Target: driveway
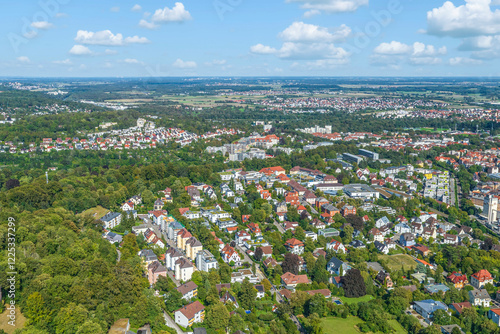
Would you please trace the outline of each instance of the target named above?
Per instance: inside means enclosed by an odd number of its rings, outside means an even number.
[[[286,233],[285,232],[284,228],[275,220],[274,219],[274,224],[278,229],[278,231],[282,234]]]
[[[236,245],[236,249],[241,253],[243,254],[242,264],[243,263],[248,263],[252,264],[253,262],[251,258],[250,258],[246,252],[240,245]]]
[[[164,312],[165,324],[169,327],[175,329],[177,332],[177,334],[185,334],[185,332],[181,330],[181,329],[174,321],[166,312]]]

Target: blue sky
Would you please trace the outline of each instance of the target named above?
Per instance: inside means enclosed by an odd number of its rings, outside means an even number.
[[[0,8],[3,17],[0,21],[0,76],[49,77],[138,77],[161,76],[500,76],[500,0],[329,0],[186,0],[174,1],[142,0],[88,1],[66,0],[24,0],[17,2],[2,1]]]

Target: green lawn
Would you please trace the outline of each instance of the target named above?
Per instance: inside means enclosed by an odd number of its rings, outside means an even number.
[[[401,270],[403,265],[405,270],[411,269],[415,269],[417,265],[416,261],[410,256],[405,254],[399,254],[397,255],[379,255],[379,259],[386,261],[388,261],[388,266],[390,270],[390,271]]]
[[[349,316],[347,319],[330,317],[324,318],[321,321],[325,334],[357,334],[362,333],[355,327],[359,324],[363,322],[359,317]],[[395,329],[395,334],[407,334],[407,331],[395,320],[388,320],[391,327]]]
[[[361,332],[355,328],[356,325],[363,322],[360,318],[351,316],[345,319],[341,318],[337,318],[331,317],[323,318],[321,321],[325,334],[358,334]]]
[[[397,320],[390,320],[388,321],[390,325],[395,331],[394,333],[397,334],[406,334],[408,333],[401,325]]]
[[[371,295],[365,295],[365,296],[357,298],[353,298],[341,297],[340,298],[344,304],[350,304],[354,303],[365,302],[369,301],[373,299],[373,296]]]

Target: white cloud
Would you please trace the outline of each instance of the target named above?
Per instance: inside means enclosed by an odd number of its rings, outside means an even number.
[[[478,65],[482,64],[482,61],[480,60],[468,58],[460,57],[456,57],[449,59],[449,61],[450,65],[454,66],[469,65]]]
[[[327,12],[331,13],[340,12],[351,12],[356,10],[362,6],[368,5],[369,0],[286,0],[286,2],[291,3],[302,3],[302,8],[308,10],[310,15],[312,10]],[[314,15],[318,12],[313,12]]]
[[[159,27],[160,26],[152,22],[148,22],[147,20],[141,19],[139,23],[139,27],[145,28],[148,29],[155,29]]]
[[[393,41],[389,43],[382,43],[375,48],[374,51],[375,54],[384,55],[401,55],[410,54],[415,57],[426,57],[440,55],[445,55],[447,52],[447,48],[444,46],[438,49],[437,49],[432,45],[426,45],[420,42],[416,42],[412,45],[408,45],[397,41]]]
[[[124,40],[125,43],[128,44],[146,44],[151,42],[145,37],[133,36],[131,37],[126,37]]]
[[[177,59],[173,64],[173,67],[181,69],[192,69],[197,67],[197,63],[193,61],[185,61],[181,59]]]
[[[64,13],[60,13],[62,12],[58,13],[54,16],[57,18],[61,18],[68,17],[68,14]]]
[[[492,36],[481,36],[466,38],[462,39],[462,43],[459,45],[458,50],[461,51],[473,51],[471,57],[475,59],[491,59],[500,58],[500,35],[496,35]]]
[[[32,39],[36,37],[38,35],[37,31],[33,30],[31,30],[23,34],[24,37],[28,39]]]
[[[322,59],[311,62],[307,62],[306,65],[311,69],[329,69],[337,67],[341,65],[345,65],[349,63],[349,58],[345,57],[337,59]]]
[[[84,55],[89,55],[93,54],[91,50],[87,47],[82,45],[75,45],[70,49],[69,53],[73,55],[79,55],[77,56]]]
[[[325,43],[319,43],[307,44],[300,43],[286,42],[278,52],[278,57],[286,59],[304,59],[308,60],[329,59],[341,59],[349,57],[349,53],[341,47],[337,47],[333,44]]]
[[[411,57],[410,59],[410,63],[413,65],[437,65],[442,63],[442,59],[437,57],[423,56],[425,57]]]
[[[183,22],[192,19],[191,14],[186,10],[184,5],[180,2],[176,2],[173,8],[166,7],[162,9],[157,9],[151,18],[151,22],[143,19],[139,22],[139,26],[144,28],[153,29],[158,27],[158,24],[164,23],[175,22]]]
[[[306,18],[310,18],[317,15],[321,14],[321,11],[317,10],[318,9],[314,9],[312,10],[307,11],[304,13],[304,17]]]
[[[70,59],[64,59],[66,60],[61,60],[53,61],[54,64],[63,65],[71,65],[72,63]]]
[[[114,12],[119,12],[120,11],[120,7],[116,6],[109,9],[111,10],[109,11]]]
[[[444,55],[448,52],[446,46],[444,46],[436,50],[436,48],[432,45],[425,45],[424,43],[416,42],[413,45],[413,56],[422,57],[432,56],[439,55]]]
[[[107,55],[114,55],[118,53],[118,51],[109,49],[106,49],[104,53]]]
[[[16,59],[21,63],[27,64],[31,63],[31,60],[26,56],[21,56]]]
[[[89,31],[79,30],[75,39],[76,42],[81,44],[92,45],[120,46],[127,44],[133,44],[138,43],[140,44],[149,43],[148,38],[136,36],[123,38],[123,35],[119,33],[115,35],[110,30],[106,30],[97,32],[93,32]]]
[[[408,45],[400,42],[394,41],[393,41],[389,43],[382,43],[379,45],[374,49],[374,53],[381,55],[396,55],[407,54],[411,52],[412,48]]]
[[[143,62],[136,59],[128,58],[126,59],[123,60],[123,61],[128,64],[144,64]]]
[[[315,25],[309,24],[302,22],[295,22],[278,35],[279,37],[286,41],[293,42],[327,42],[340,41],[344,40],[349,37],[352,31],[349,27],[344,24],[339,27],[335,29],[331,32],[326,28]]]
[[[262,44],[259,44],[252,46],[250,49],[251,52],[257,54],[273,54],[277,52],[277,50],[276,49],[269,46],[266,46]]]
[[[436,65],[442,63],[442,58],[440,58],[448,52],[446,47],[437,48],[432,45],[427,45],[420,42],[416,42],[410,45],[396,41],[393,41],[389,43],[382,43],[375,48],[373,54],[370,59],[371,63],[375,65],[393,65],[397,66],[401,63],[406,61],[412,65]]]
[[[142,6],[141,6],[138,4],[137,4],[133,6],[131,10],[135,12],[138,12],[142,10]]]
[[[488,49],[492,48],[500,42],[500,36],[482,36],[467,38],[463,39],[462,42],[458,48],[461,51],[472,51]]]
[[[428,26],[427,33],[435,35],[457,37],[469,37],[483,35],[492,35],[500,33],[500,9],[492,10],[491,6],[494,4],[499,4],[499,1],[492,2],[491,0],[466,0],[466,5],[456,6],[450,1],[445,2],[441,7],[435,8],[427,13],[427,20]]]
[[[46,21],[36,21],[31,23],[31,27],[36,28],[34,29],[46,30],[52,28],[53,28],[53,24]]]
[[[227,62],[227,60],[223,59],[220,60],[216,59],[210,62],[206,62],[205,65],[210,66],[215,66],[213,65],[221,66],[226,64]]]

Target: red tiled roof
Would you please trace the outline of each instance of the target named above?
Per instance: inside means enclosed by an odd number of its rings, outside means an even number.
[[[175,312],[179,311],[188,319],[193,319],[197,313],[203,311],[205,307],[198,301],[197,301],[185,306]]]
[[[476,278],[478,281],[483,282],[487,280],[491,280],[493,279],[491,275],[487,270],[484,269],[472,275],[472,277]]]

